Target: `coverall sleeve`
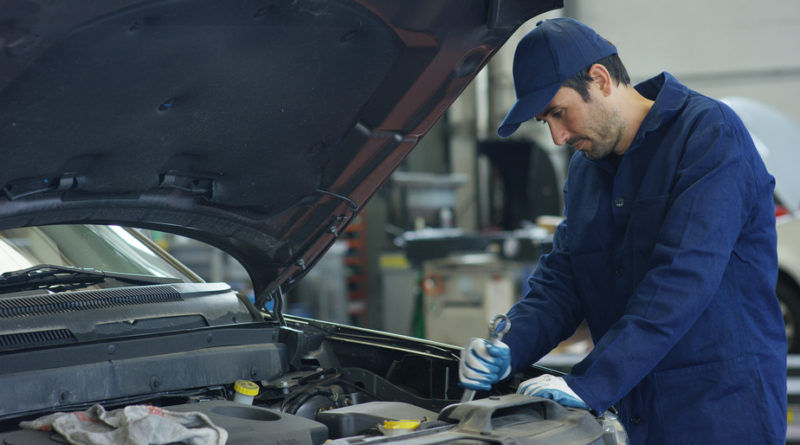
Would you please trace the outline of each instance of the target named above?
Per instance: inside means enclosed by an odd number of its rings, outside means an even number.
[[[575,291],[567,244],[567,217],[557,227],[554,233],[552,250],[547,254],[542,256],[534,272],[529,279],[530,291],[509,310],[508,314],[512,327],[503,340],[510,348],[512,371],[529,365],[543,356],[574,332],[584,317]],[[565,186],[564,197],[566,202],[568,192]]]
[[[738,237],[752,207],[758,189],[765,186],[758,183],[749,162],[750,157],[740,129],[721,123],[704,126],[691,136],[677,168],[664,219],[644,276],[629,299],[624,314],[599,341],[591,353],[573,369],[573,373],[566,377],[567,384],[594,410],[601,412],[623,397],[658,365],[673,346],[677,344],[708,306],[718,289]]]

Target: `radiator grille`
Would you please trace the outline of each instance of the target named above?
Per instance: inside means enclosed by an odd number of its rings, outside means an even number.
[[[168,285],[158,285],[142,287],[132,287],[52,294],[39,295],[9,298],[0,298],[0,319],[64,313],[97,309],[126,306],[181,301],[182,297],[174,288]]]

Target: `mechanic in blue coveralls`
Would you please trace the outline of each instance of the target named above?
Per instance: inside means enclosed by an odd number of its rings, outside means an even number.
[[[551,398],[565,405],[602,412],[615,404],[633,444],[785,443],[786,426],[786,341],[781,312],[774,292],[777,276],[776,234],[773,201],[774,184],[740,119],[725,105],[688,89],[666,72],[633,87],[613,45],[576,20],[563,18],[544,21],[522,39],[516,50],[513,71],[517,100],[498,129],[499,136],[510,136],[523,122],[533,119],[547,124],[556,145],[569,144],[578,150],[571,159],[564,191],[566,219],[556,228],[552,251],[543,257],[530,279],[531,291],[508,312],[512,327],[498,347],[474,338],[463,352],[459,376],[464,387],[481,390],[540,359],[586,320],[595,348],[564,377],[542,376],[521,383],[517,392]]]

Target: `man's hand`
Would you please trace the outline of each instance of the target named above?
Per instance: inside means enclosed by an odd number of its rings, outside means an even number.
[[[462,350],[459,371],[460,384],[468,389],[479,390],[491,390],[491,385],[506,377],[510,374],[510,349],[506,344],[499,341],[493,344],[483,339],[473,338],[467,346]]]
[[[563,378],[545,374],[522,382],[518,388],[517,393],[522,394],[547,398],[555,401],[560,404],[565,406],[590,410],[590,408],[577,394],[572,391]]]

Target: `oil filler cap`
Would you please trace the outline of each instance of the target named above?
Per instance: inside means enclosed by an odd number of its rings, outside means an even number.
[[[397,435],[406,433],[410,432],[414,430],[422,423],[418,420],[396,420],[392,421],[388,420],[385,420],[382,427],[379,428],[384,435],[389,436]]]

